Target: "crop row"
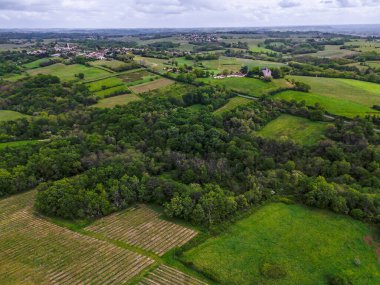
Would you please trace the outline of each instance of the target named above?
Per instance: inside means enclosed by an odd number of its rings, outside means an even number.
[[[7,219],[2,219],[0,223],[0,246],[2,250],[0,254],[0,268],[6,268],[6,272],[0,275],[0,284],[32,284],[37,282],[39,284],[123,284],[127,282],[143,269],[153,263],[152,259],[94,238],[70,231],[49,222],[34,215],[31,202],[25,208],[15,207],[18,199],[14,199],[12,203],[6,200],[0,201],[1,215],[6,215]],[[33,281],[38,277],[38,281]]]
[[[127,243],[153,252],[161,256],[174,247],[181,246],[197,235],[197,232],[182,226],[160,219],[158,213],[145,206],[142,205],[137,208],[125,212],[121,214],[117,214],[106,218],[85,229],[86,230],[102,234],[109,238]]]
[[[162,265],[150,273],[141,281],[139,285],[206,285],[207,283],[201,281],[195,278],[177,270],[173,268],[163,265]]]

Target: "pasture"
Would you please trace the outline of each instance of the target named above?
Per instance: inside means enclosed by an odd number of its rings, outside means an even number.
[[[136,95],[132,93],[133,94],[126,94],[112,97],[100,100],[97,104],[93,105],[93,107],[104,108],[112,108],[118,105],[126,105],[132,102],[139,101],[142,99]],[[1,148],[1,143],[0,146]]]
[[[40,66],[40,64],[48,62],[51,60],[62,60],[62,58],[42,58],[37,60],[23,65],[25,68],[30,69],[39,68]]]
[[[370,68],[380,69],[380,61],[368,61],[365,63],[369,65],[368,66],[372,67]]]
[[[315,104],[318,104],[325,109],[328,113],[349,118],[354,118],[358,116],[360,117],[364,117],[371,114],[378,114],[380,113],[371,108],[361,104],[355,103],[349,100],[332,98],[313,93],[309,93],[293,91],[286,91],[275,95],[274,98],[289,101],[296,100],[294,101],[300,102],[304,101],[307,106],[315,106]]]
[[[75,74],[84,73],[84,80],[89,81],[98,79],[111,74],[104,70],[98,68],[92,67],[88,67],[80,64],[66,65],[61,63],[57,63],[46,67],[38,68],[25,71],[30,75],[33,76],[40,74],[48,74],[53,75],[59,77],[63,81],[79,81]]]
[[[351,42],[345,44],[348,45],[359,46],[355,48],[353,49],[359,52],[370,52],[374,51],[379,52],[380,50],[380,41],[368,41],[364,39],[358,39]]]
[[[140,273],[145,268],[154,263],[152,259],[131,251],[94,238],[80,234],[58,226],[33,214],[33,202],[36,191],[32,191],[0,201],[0,245],[2,249],[0,253],[0,284],[6,285],[17,284],[124,284]]]
[[[335,78],[325,78],[298,76],[291,76],[290,78],[309,84],[311,87],[311,93],[307,93],[288,91],[278,94],[274,97],[288,100],[305,101],[307,105],[311,105],[312,106],[318,103],[328,111],[329,113],[348,117],[363,116],[370,114],[380,113],[371,108],[375,105],[380,105],[380,85],[375,83],[365,82],[356,80]]]
[[[154,69],[158,71],[162,71],[162,69],[169,66],[168,61],[167,59],[163,59],[151,58],[147,57],[135,56],[134,60],[139,64],[143,66],[146,66]]]
[[[238,285],[259,284],[286,284],[321,285],[327,284],[328,276],[344,276],[350,279],[353,284],[360,284],[375,285],[380,283],[380,264],[374,247],[364,241],[374,234],[373,229],[367,225],[351,218],[324,211],[307,208],[299,205],[287,205],[279,203],[273,203],[261,207],[248,217],[241,220],[226,230],[219,236],[211,237],[203,243],[185,252],[182,257],[186,262],[190,262],[199,270],[214,278],[222,284]]]
[[[161,78],[161,79],[156,80],[146,83],[138,85],[132,86],[130,88],[133,92],[138,94],[147,92],[158,89],[174,84],[174,81],[165,78]]]
[[[112,77],[104,79],[95,81],[94,81],[90,83],[86,83],[86,86],[88,86],[89,90],[93,92],[104,90],[108,88],[114,87],[117,86],[124,85],[124,83],[120,78],[116,77]]]
[[[103,90],[96,91],[94,94],[98,97],[101,98],[111,97],[110,96],[121,94],[124,93],[126,93],[129,91],[127,87],[128,86],[122,85],[118,86],[111,87]]]
[[[16,120],[22,118],[26,118],[30,116],[23,114],[22,114],[18,112],[9,110],[0,110],[0,122],[5,121],[9,121]]]
[[[316,52],[317,53],[307,54],[310,55],[319,57],[332,58],[339,58],[347,56],[356,54],[357,52],[345,49],[340,49],[341,46],[337,45],[326,45],[325,48],[325,50]]]
[[[289,86],[289,84],[286,80],[282,79],[277,79],[270,82],[265,82],[259,79],[244,77],[240,78],[229,78],[219,79],[211,78],[199,79],[206,83],[218,85],[223,86],[226,88],[241,94],[257,97],[260,97],[266,95],[271,91],[283,87]]]
[[[89,63],[89,64],[95,67],[101,67],[112,70],[116,70],[121,69],[129,65],[125,63],[125,62],[117,60],[97,60]]]
[[[284,114],[269,123],[256,134],[258,135],[267,138],[276,140],[285,137],[294,141],[299,144],[306,145],[312,145],[318,142],[323,136],[328,124],[323,122],[316,122],[303,118]]]
[[[173,248],[182,246],[198,234],[194,230],[160,219],[160,214],[144,205],[140,205],[126,211],[114,214],[97,221],[84,230],[102,235],[107,238],[123,242],[129,245],[132,245],[154,253],[161,256]]]
[[[231,98],[226,105],[223,106],[214,112],[215,115],[220,115],[224,113],[232,110],[235,109],[240,106],[247,105],[253,102],[251,99],[246,98],[237,96],[238,97]]]
[[[374,105],[380,105],[380,84],[349,79],[331,78],[314,77],[298,76],[291,76],[290,78],[303,82],[311,86],[311,92],[319,95],[331,98],[347,100],[370,107]]]
[[[284,63],[268,61],[260,60],[253,60],[249,59],[237,58],[238,61],[242,63],[242,65],[247,65],[250,69],[255,67],[266,68],[278,68],[286,65]]]

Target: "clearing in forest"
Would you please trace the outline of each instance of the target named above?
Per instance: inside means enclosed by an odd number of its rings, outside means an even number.
[[[22,114],[18,112],[9,110],[0,110],[0,122],[5,121],[9,121],[16,120],[22,118],[26,118],[30,116],[23,114]]]
[[[160,214],[156,211],[151,209],[147,206],[143,205],[139,205],[126,211],[109,216],[99,220],[84,230],[100,234],[110,239],[120,241],[155,253],[161,256],[173,248],[182,246],[198,234],[196,231],[177,224],[160,219]]]
[[[153,260],[139,254],[93,238],[63,228],[33,214],[33,203],[35,195],[34,191],[11,197],[11,198],[0,200],[0,254],[0,284],[4,285],[19,284],[116,284],[125,284],[153,262]]]
[[[253,102],[252,99],[250,99],[242,97],[237,96],[237,97],[232,98],[228,101],[229,102],[214,112],[214,114],[219,115],[232,110],[240,106],[247,105]]]
[[[112,108],[118,105],[126,105],[132,102],[139,101],[142,99],[136,95],[132,93],[133,94],[127,94],[111,97],[104,99],[101,100],[95,105],[92,107],[105,108]]]
[[[344,276],[354,284],[360,284],[375,285],[380,284],[380,264],[374,247],[365,243],[364,236],[375,235],[375,230],[365,223],[354,220],[350,217],[339,215],[326,211],[312,209],[299,205],[290,205],[279,203],[273,203],[261,207],[248,217],[239,221],[228,229],[221,235],[212,237],[195,247],[185,252],[183,256],[184,261],[192,263],[195,268],[223,284],[239,285],[258,284],[273,285],[277,284],[288,285],[298,284],[311,285],[326,285],[330,276]]]
[[[318,122],[307,120],[309,119],[284,114],[269,123],[257,133],[260,136],[271,139],[278,139],[282,137],[286,137],[293,140],[297,143],[305,145],[312,145],[318,142],[323,136],[328,124],[324,122]]]

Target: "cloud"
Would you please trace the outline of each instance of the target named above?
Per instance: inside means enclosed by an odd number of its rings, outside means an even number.
[[[206,27],[225,26],[300,25],[305,24],[310,25],[360,23],[379,23],[380,7],[380,0],[310,0],[306,1],[296,0],[268,0],[264,1],[246,0],[121,0],[0,0],[0,27],[4,28],[17,27],[48,27],[93,28],[112,27],[123,28],[146,27]]]
[[[291,8],[301,6],[301,3],[290,0],[283,0],[279,2],[279,6],[283,8]]]

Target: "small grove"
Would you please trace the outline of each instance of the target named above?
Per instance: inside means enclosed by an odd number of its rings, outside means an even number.
[[[136,202],[151,202],[164,206],[167,216],[182,218],[201,225],[212,225],[224,221],[238,212],[269,199],[280,199],[288,197],[308,205],[327,209],[371,222],[380,222],[380,164],[379,135],[370,121],[366,119],[357,119],[348,124],[343,121],[338,121],[326,130],[326,138],[314,146],[300,146],[289,140],[270,140],[254,136],[253,133],[284,113],[301,116],[316,120],[322,120],[323,109],[310,109],[301,104],[275,101],[265,98],[216,117],[211,113],[227,102],[233,94],[219,87],[187,87],[184,95],[180,95],[176,85],[168,88],[145,95],[145,100],[110,109],[78,109],[58,115],[47,115],[27,120],[0,123],[2,141],[26,139],[50,139],[38,145],[27,145],[1,150],[3,159],[0,165],[0,195],[5,196],[38,187],[36,208],[44,214],[72,219],[81,218],[94,219],[125,208]],[[194,113],[189,106],[199,103],[208,107]]]

